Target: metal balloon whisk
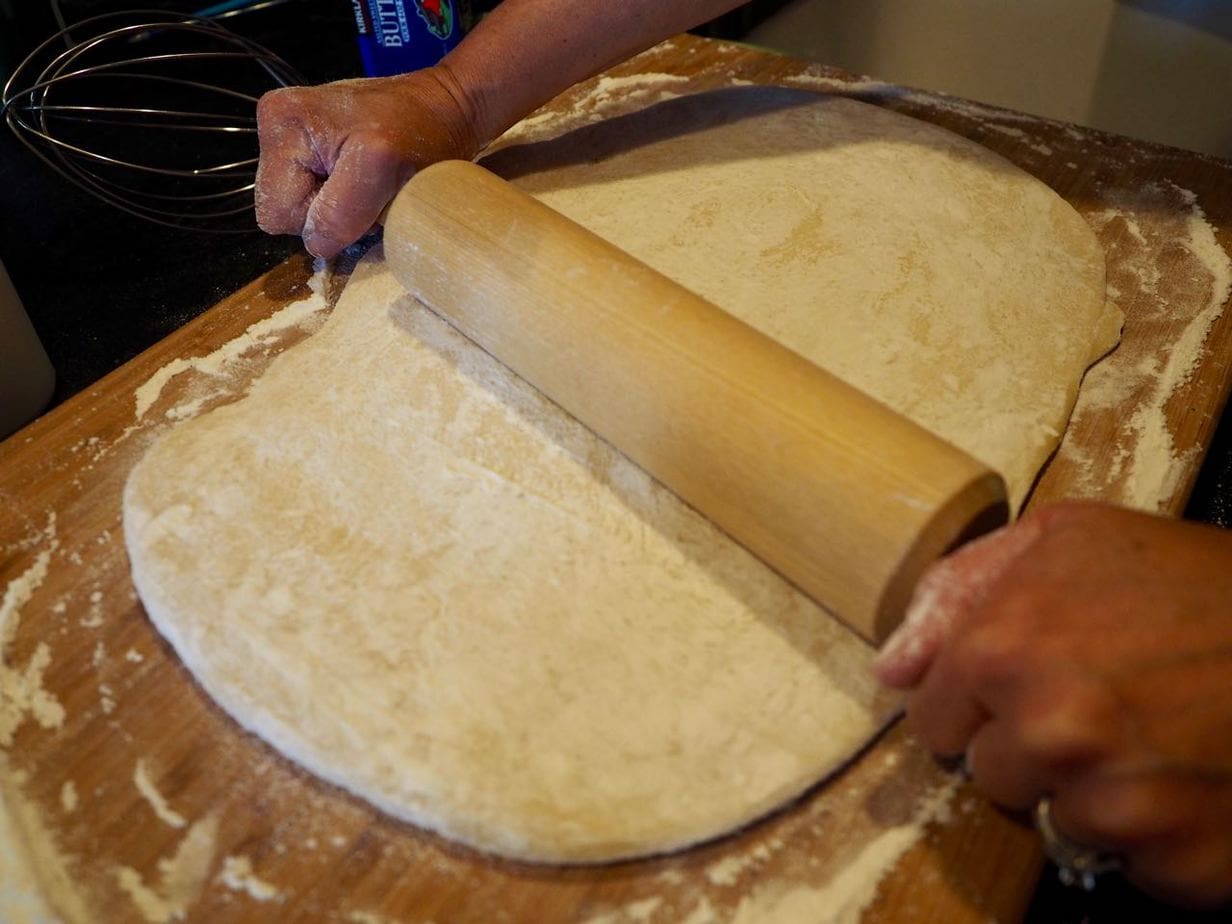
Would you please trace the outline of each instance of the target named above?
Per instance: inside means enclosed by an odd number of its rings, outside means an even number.
[[[4,86],[0,112],[21,141],[60,174],[88,192],[125,211],[164,225],[216,231],[240,231],[253,229],[252,199],[258,151],[255,106],[262,91],[303,82],[295,70],[270,50],[211,21],[159,11],[134,11],[101,15],[66,28],[44,42],[20,63]]]

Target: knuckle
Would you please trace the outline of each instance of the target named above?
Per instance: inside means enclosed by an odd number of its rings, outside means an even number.
[[[1066,500],[1052,503],[1030,514],[1028,518],[1038,532],[1041,552],[1048,553],[1065,558],[1088,547],[1092,532],[1100,530],[1100,520],[1107,515],[1107,510],[1100,505],[1089,501]]]
[[[1033,683],[1022,711],[1021,729],[1022,745],[1031,758],[1046,766],[1053,772],[1073,771],[1085,765],[1093,764],[1107,757],[1114,751],[1120,736],[1119,713],[1114,696],[1099,684],[1075,682],[1053,676],[1043,675]]]
[[[285,87],[267,91],[260,96],[258,100],[256,110],[259,123],[275,123],[286,118],[298,109],[298,102],[302,94],[299,88]]]
[[[1029,675],[1035,656],[1028,637],[1009,623],[999,620],[994,624],[988,623],[970,628],[958,644],[955,658],[956,670],[967,677],[973,689],[988,691],[1018,685]]]
[[[399,175],[409,166],[413,165],[414,159],[413,155],[404,150],[397,140],[386,132],[368,131],[352,135],[347,142],[348,152],[353,160],[356,169],[373,178],[379,183]]]
[[[1097,505],[1088,501],[1076,500],[1061,500],[1049,504],[1031,514],[1031,518],[1040,523],[1046,531],[1063,528],[1086,519],[1097,509]]]
[[[906,707],[907,724],[915,738],[930,752],[945,757],[949,757],[961,754],[967,746],[973,731],[980,723],[981,718],[973,704],[966,702],[954,703],[938,700],[935,690],[926,689],[908,696]]]
[[[1202,829],[1201,820],[1192,816],[1186,799],[1177,799],[1177,792],[1169,781],[1151,776],[1134,775],[1126,778],[1102,780],[1101,785],[1089,787],[1081,801],[1073,803],[1074,816],[1099,839],[1127,851],[1148,852],[1161,850],[1187,831],[1195,833]]]

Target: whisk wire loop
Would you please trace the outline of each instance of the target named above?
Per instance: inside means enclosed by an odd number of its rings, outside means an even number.
[[[36,48],[14,70],[0,94],[0,114],[19,139],[44,162],[79,188],[129,213],[165,225],[215,231],[246,231],[255,227],[251,204],[258,158],[255,110],[260,95],[269,89],[303,83],[296,71],[269,49],[208,20],[158,10],[102,14],[61,29]]]

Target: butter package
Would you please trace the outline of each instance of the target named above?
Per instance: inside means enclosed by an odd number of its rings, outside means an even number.
[[[358,42],[365,73],[369,76],[388,76],[407,72],[435,64],[459,42],[469,24],[470,15],[469,4],[463,0],[352,0],[358,36]]]

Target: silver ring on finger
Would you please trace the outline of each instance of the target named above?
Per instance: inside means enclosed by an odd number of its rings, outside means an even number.
[[[1065,886],[1077,886],[1086,891],[1094,890],[1099,875],[1120,870],[1124,867],[1122,858],[1116,854],[1091,848],[1072,840],[1057,829],[1053,817],[1051,796],[1044,796],[1037,803],[1034,810],[1034,825],[1042,837],[1044,850],[1047,856],[1057,867],[1060,880]]]

